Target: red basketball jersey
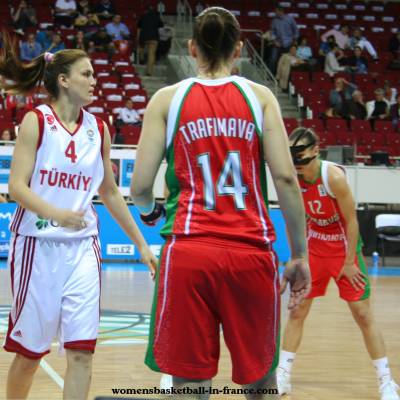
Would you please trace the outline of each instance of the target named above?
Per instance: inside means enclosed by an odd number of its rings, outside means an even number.
[[[336,199],[331,191],[328,181],[328,168],[331,163],[326,161],[321,161],[321,169],[319,177],[313,182],[309,182],[299,179],[307,218],[307,233],[309,252],[322,257],[342,257],[347,251],[347,244],[345,222],[340,210]]]
[[[167,203],[167,221],[161,232],[165,236],[206,238],[208,240],[233,240],[259,246],[268,245],[275,240],[275,233],[268,215],[267,202],[266,177],[262,141],[263,114],[258,100],[246,79],[235,76],[215,80],[187,79],[181,83],[172,101],[168,115],[166,153],[168,165],[166,176],[166,182],[170,193]]]

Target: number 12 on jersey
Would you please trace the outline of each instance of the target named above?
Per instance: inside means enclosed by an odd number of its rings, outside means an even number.
[[[248,186],[244,184],[243,180],[240,156],[240,152],[228,152],[221,171],[214,187],[214,182],[212,174],[210,157],[210,153],[205,153],[198,156],[197,159],[198,164],[202,172],[204,183],[204,208],[207,210],[215,210],[216,206],[216,192],[219,196],[228,195],[233,196],[235,207],[240,210],[246,209],[245,200],[245,195],[248,194]]]

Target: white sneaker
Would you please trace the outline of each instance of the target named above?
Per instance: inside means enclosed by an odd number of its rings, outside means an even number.
[[[290,381],[291,379],[291,376],[287,371],[280,367],[278,367],[276,377],[277,375],[277,386],[279,395],[291,394],[292,388]]]
[[[381,395],[381,400],[400,400],[399,394],[397,393],[399,389],[399,386],[393,381],[395,380],[391,380],[380,385],[379,390],[379,391]]]
[[[171,390],[173,386],[173,380],[172,375],[164,374],[162,374],[162,376],[160,380],[160,389],[163,390]],[[168,395],[172,395],[172,391],[171,393]]]

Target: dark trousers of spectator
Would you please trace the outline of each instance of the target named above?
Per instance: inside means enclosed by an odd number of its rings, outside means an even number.
[[[159,41],[157,49],[157,54],[156,56],[157,60],[158,60],[167,56],[171,47],[172,41],[172,39],[169,39],[165,41],[161,40]]]
[[[61,26],[71,27],[72,26],[74,21],[74,17],[70,16],[62,15],[56,15],[54,18],[55,24]]]
[[[158,45],[158,41],[156,40],[149,40],[144,42],[144,47],[140,46],[139,49],[139,59],[142,63],[145,47],[147,51],[147,65],[146,74],[151,76],[152,74],[153,76],[155,61],[156,63],[156,54]]]

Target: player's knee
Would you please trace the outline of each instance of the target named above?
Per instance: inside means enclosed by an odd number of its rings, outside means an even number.
[[[85,368],[90,368],[92,363],[93,354],[91,352],[87,351],[82,351],[68,350],[68,363],[71,365],[79,366]]]
[[[38,368],[40,361],[40,359],[31,359],[19,354],[16,355],[16,360],[18,367],[19,370],[24,372],[25,373],[32,373]]]
[[[373,322],[372,314],[368,308],[366,309],[362,308],[364,309],[359,309],[354,312],[354,316],[358,324],[362,327],[369,327]]]
[[[290,312],[290,321],[296,323],[303,323],[308,314],[307,310],[305,310],[300,308]]]

